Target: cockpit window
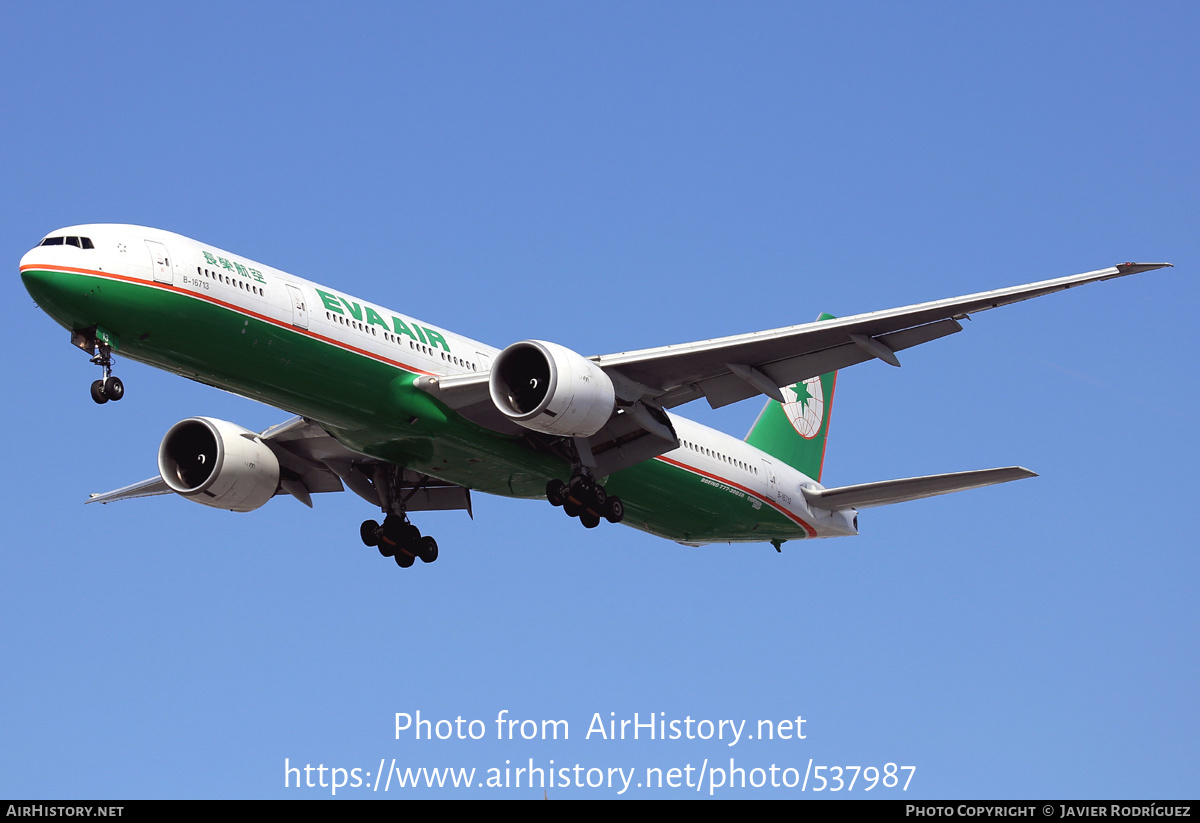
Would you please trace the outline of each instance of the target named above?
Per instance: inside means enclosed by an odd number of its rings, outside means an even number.
[[[52,237],[46,237],[39,245],[45,246],[70,245],[83,249],[94,249],[94,245],[90,238],[86,237],[68,236],[54,236]]]

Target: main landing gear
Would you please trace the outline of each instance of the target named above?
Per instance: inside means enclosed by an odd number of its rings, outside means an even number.
[[[111,353],[111,347],[106,343],[97,341],[96,352],[91,358],[91,362],[103,368],[103,378],[92,383],[91,388],[91,397],[98,404],[103,404],[110,401],[119,401],[124,395],[124,389],[122,381],[112,373],[113,359]]]
[[[403,515],[389,514],[381,525],[375,520],[364,521],[360,528],[360,535],[365,545],[377,548],[383,557],[392,557],[400,568],[410,568],[418,558],[425,563],[432,563],[438,559],[438,546],[433,537],[421,535],[419,530]]]
[[[398,465],[380,464],[375,467],[374,476],[369,487],[378,498],[382,510],[386,515],[381,526],[376,520],[363,521],[360,528],[360,536],[365,545],[377,548],[382,556],[392,558],[402,568],[410,568],[418,558],[425,563],[432,563],[437,560],[439,554],[437,542],[430,536],[422,536],[418,528],[409,521],[406,510],[407,501],[420,487],[420,483],[406,488],[403,482],[404,470]],[[366,498],[372,496],[350,485]],[[355,475],[351,474],[342,478],[348,481]]]
[[[596,482],[590,474],[577,470],[568,483],[555,479],[548,482],[546,489],[546,496],[550,503],[557,507],[561,506],[568,516],[577,517],[586,528],[594,528],[598,526],[602,517],[612,523],[619,523],[624,517],[624,507],[619,497],[608,495],[602,485]]]

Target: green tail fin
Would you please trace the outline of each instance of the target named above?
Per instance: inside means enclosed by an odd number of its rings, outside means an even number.
[[[837,373],[831,372],[782,389],[783,394],[790,402],[783,404],[773,400],[768,401],[745,439],[747,443],[820,482]],[[833,319],[833,315],[823,314],[817,320]]]

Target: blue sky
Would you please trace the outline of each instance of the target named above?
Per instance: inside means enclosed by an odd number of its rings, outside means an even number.
[[[854,787],[851,797],[1196,797],[1198,784],[1196,460],[1197,348],[1197,10],[1192,3],[403,4],[9,5],[0,32],[2,256],[9,261],[4,559],[0,604],[0,797],[329,797],[330,788],[284,788],[284,762],[377,772],[380,760],[407,767],[504,768],[660,769],[715,767],[916,766],[909,790]],[[373,512],[353,494],[321,496],[312,511],[287,498],[240,516],[165,497],[85,509],[85,495],[151,476],[158,441],[174,421],[202,413],[261,430],[287,414],[120,359],[127,399],[97,408],[86,393],[95,368],[33,304],[16,275],[19,256],[53,228],[81,222],[129,222],[173,230],[499,346],[534,336],[594,354],[744,332],[956,295],[1140,260],[1170,260],[1176,267],[978,315],[963,334],[906,353],[902,370],[868,362],[841,374],[825,470],[829,485],[1020,463],[1040,478],[862,513],[860,537],[799,545],[686,548],[619,526],[585,530],[541,502],[476,497],[475,514],[429,513],[416,521],[442,545],[438,563],[403,571],[358,543],[357,524]],[[630,718],[804,721],[805,740],[586,740],[592,716]],[[484,740],[396,740],[394,714],[420,711],[423,718],[485,721]],[[568,721],[568,741],[495,740],[498,712],[512,718]],[[541,789],[371,791],[360,786],[337,797],[541,797]],[[689,405],[682,413],[742,436],[760,408],[751,400],[717,412]],[[811,790],[725,787],[715,797],[815,797]],[[632,787],[624,797],[708,797],[704,789]],[[616,789],[553,786],[550,798],[616,797]]]

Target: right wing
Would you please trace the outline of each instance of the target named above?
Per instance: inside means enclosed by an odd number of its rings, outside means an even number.
[[[1125,263],[1105,269],[1003,289],[760,332],[608,355],[592,358],[618,385],[641,395],[637,398],[667,409],[704,396],[714,409],[761,393],[780,401],[779,389],[828,372],[876,358],[898,367],[897,352],[962,330],[958,321],[980,311],[1019,302],[1081,285],[1170,266],[1165,263]]]
[[[1166,263],[1123,263],[1109,268],[1044,281],[897,308],[740,335],[592,357],[613,383],[618,401],[607,424],[592,436],[573,438],[581,461],[605,475],[678,447],[672,425],[663,410],[703,397],[715,408],[761,394],[783,403],[782,388],[874,358],[899,367],[898,352],[963,330],[959,322],[971,314],[1079,286],[1170,266]],[[501,412],[489,398],[489,371],[461,375],[419,377],[414,384],[477,424],[504,434],[530,436],[530,432]]]
[[[1170,266],[1166,263],[1123,263],[1109,268],[1044,281],[897,308],[740,335],[592,357],[612,382],[618,400],[606,425],[590,437],[574,437],[574,448],[583,462],[605,475],[679,447],[673,427],[663,410],[704,397],[714,409],[760,394],[784,403],[782,388],[874,358],[899,367],[898,352],[963,330],[959,322],[971,314],[1079,286]],[[460,375],[419,377],[414,384],[477,424],[504,434],[531,436],[529,431],[500,411],[489,396],[490,371]]]

